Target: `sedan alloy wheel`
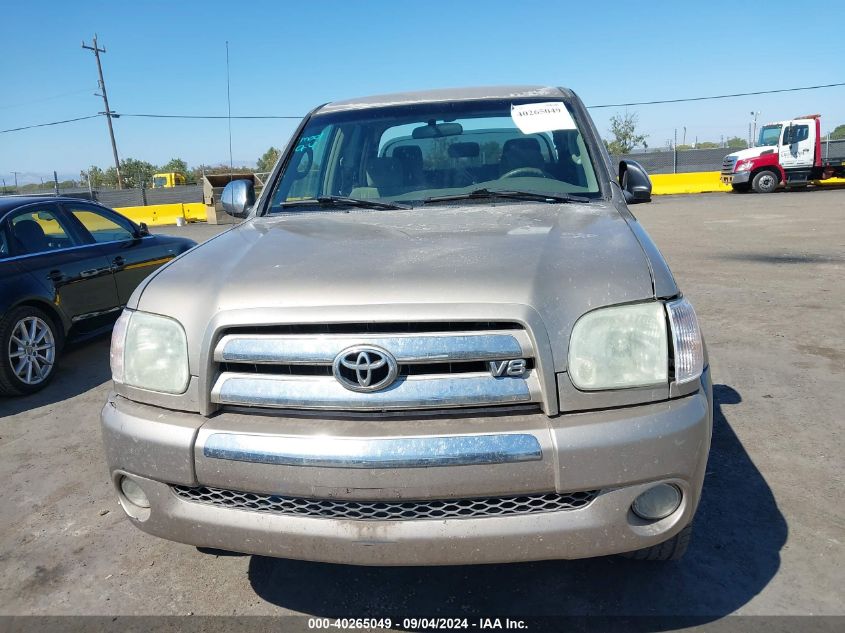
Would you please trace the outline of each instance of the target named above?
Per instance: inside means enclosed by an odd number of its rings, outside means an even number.
[[[56,343],[52,328],[42,319],[36,316],[28,316],[19,320],[14,327],[9,341],[8,356],[13,372],[20,381],[27,385],[37,385],[47,379],[52,371],[55,360]]]

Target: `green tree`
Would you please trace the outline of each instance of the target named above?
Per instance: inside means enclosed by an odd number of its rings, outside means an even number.
[[[637,129],[638,117],[637,113],[629,113],[627,112],[623,115],[617,114],[610,117],[610,132],[614,137],[612,141],[605,141],[609,152],[615,155],[630,153],[636,146],[644,144],[648,136],[639,133]]]
[[[236,166],[231,167],[227,164],[221,164],[211,166],[205,165],[200,168],[200,179],[203,170],[207,174],[227,174],[231,173],[236,174],[251,174],[256,172],[255,168],[244,166]]]
[[[156,172],[155,166],[148,162],[132,158],[126,158],[120,162],[121,172],[121,176],[124,182],[124,186],[128,188],[135,188],[140,187],[142,183],[148,187],[151,183],[152,177]]]
[[[103,180],[102,185],[105,186],[115,188],[117,187],[117,170],[113,166],[106,169],[103,173]]]
[[[836,127],[830,134],[830,139],[832,140],[845,139],[845,123]]]
[[[746,140],[736,136],[732,137],[729,137],[726,142],[728,148],[733,149],[745,149],[749,146]]]
[[[257,172],[268,172],[272,170],[280,155],[280,150],[277,148],[272,146],[257,160]]]
[[[717,143],[713,142],[703,141],[705,142],[701,142],[696,145],[696,149],[712,149],[720,147]]]
[[[87,185],[90,176],[90,183],[93,188],[98,188],[104,186],[106,183],[105,175],[102,169],[95,165],[91,165],[87,170],[82,170],[80,173],[80,180],[83,185]]]
[[[161,173],[173,173],[171,172],[179,173],[187,177],[189,173],[187,162],[179,158],[172,158],[169,162],[161,166],[157,171]]]

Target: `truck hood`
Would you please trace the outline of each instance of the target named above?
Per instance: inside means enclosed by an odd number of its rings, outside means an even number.
[[[485,312],[484,321],[506,320],[516,304],[537,315],[550,340],[556,370],[564,369],[570,330],[579,316],[596,307],[654,298],[651,272],[641,244],[616,208],[602,201],[588,204],[472,204],[428,206],[405,211],[300,212],[250,220],[210,240],[162,269],[130,299],[130,307],[173,317],[182,323],[188,334],[192,373],[196,373],[210,321],[224,312],[241,311],[244,326],[251,323],[246,310],[270,311],[279,323],[303,323],[316,317],[326,322],[379,321],[388,313],[409,321],[434,313],[439,320],[452,320],[463,305]]]
[[[758,147],[750,148],[731,153],[726,156],[736,158],[737,161],[755,158],[764,154],[773,153],[777,153],[777,148],[770,146],[760,146]]]

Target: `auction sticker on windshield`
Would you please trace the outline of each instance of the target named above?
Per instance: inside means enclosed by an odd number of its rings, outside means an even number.
[[[572,130],[577,129],[574,121],[565,106],[562,102],[548,102],[544,103],[534,103],[519,105],[511,105],[511,116],[516,125],[524,134],[528,134],[558,130]]]

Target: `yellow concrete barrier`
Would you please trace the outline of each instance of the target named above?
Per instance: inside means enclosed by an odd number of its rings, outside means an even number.
[[[669,174],[657,174],[649,175],[653,183],[653,195],[682,194],[689,194],[711,192],[731,191],[731,187],[720,182],[720,171],[713,172],[700,172]],[[837,178],[832,178],[824,181],[817,181],[813,184],[826,185],[845,185],[845,179]]]
[[[681,194],[688,194],[709,192],[730,191],[731,187],[721,183],[719,171],[712,172],[701,172],[670,174],[656,174],[650,175],[652,182],[654,195]]]
[[[137,223],[145,222],[149,226],[171,225],[176,224],[177,218],[181,217],[188,221],[206,221],[206,206],[202,203],[176,203],[174,204],[165,204],[116,208],[115,210]]]

